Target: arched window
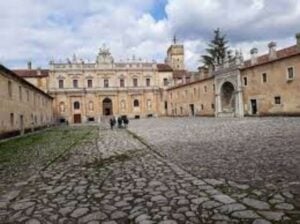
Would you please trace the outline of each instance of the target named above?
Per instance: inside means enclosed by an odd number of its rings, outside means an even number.
[[[134,107],[139,107],[139,102],[136,98],[133,103],[134,105]]]
[[[74,101],[74,109],[80,109],[80,104],[77,100],[75,103]]]

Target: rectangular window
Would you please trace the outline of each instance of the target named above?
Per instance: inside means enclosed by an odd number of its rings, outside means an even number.
[[[268,74],[264,73],[262,75],[262,82],[265,83],[267,82],[267,75]]]
[[[108,88],[109,86],[109,80],[108,79],[104,79],[104,88]]]
[[[275,98],[274,96],[275,104],[281,104],[281,97],[280,96],[276,96]]]
[[[88,88],[92,88],[93,87],[93,83],[92,80],[87,80]]]
[[[21,102],[22,100],[22,88],[23,87],[19,86],[19,98]]]
[[[214,109],[215,109],[215,108],[214,104],[211,104],[211,108]]]
[[[78,88],[78,80],[73,80],[73,86],[74,88]]]
[[[201,110],[204,110],[204,106],[205,105],[201,104]]]
[[[287,70],[287,79],[289,80],[293,80],[294,78],[294,68],[293,67],[289,67]]]
[[[149,87],[150,85],[150,78],[147,78],[146,81],[146,86]]]
[[[59,80],[59,88],[64,88],[64,80]]]
[[[27,100],[28,102],[29,100],[29,90],[26,90]]]
[[[207,92],[207,86],[204,86],[204,92]]]
[[[8,81],[8,94],[11,99],[12,97],[12,82],[10,81]]]
[[[186,77],[186,83],[189,83],[190,81],[190,77]]]
[[[133,86],[136,87],[138,86],[138,80],[139,79],[135,78],[133,80]]]
[[[12,128],[14,125],[14,114],[12,112],[10,115],[10,122]]]
[[[125,87],[125,84],[124,79],[120,79],[120,87]]]
[[[244,86],[247,86],[247,77],[245,77],[243,78],[244,84]]]
[[[163,84],[164,86],[168,86],[168,79],[166,78],[163,79]]]

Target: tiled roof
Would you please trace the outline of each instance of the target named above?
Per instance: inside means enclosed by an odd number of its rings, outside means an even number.
[[[248,60],[244,62],[244,66],[240,69],[245,69],[269,63],[283,59],[289,57],[294,56],[300,54],[300,47],[299,47],[296,45],[276,51],[277,58],[269,60],[269,54],[265,54],[257,57],[257,63],[252,65],[251,62],[251,60]]]
[[[174,70],[173,75],[173,77],[174,79],[179,78],[190,77],[191,75],[188,71],[184,70]]]
[[[35,69],[14,69],[16,70],[11,70],[19,76],[24,78],[29,77],[45,77],[49,76],[49,70],[45,69],[39,69],[41,70]],[[40,74],[38,74],[38,71],[40,71]]]
[[[181,88],[187,86],[193,85],[194,84],[203,82],[209,80],[214,79],[214,76],[209,76],[211,77],[207,77],[203,79],[197,80],[195,81],[182,84],[179,84],[171,87],[167,89],[169,91],[175,89]]]
[[[157,64],[158,71],[165,72],[171,72],[174,70],[167,64]]]

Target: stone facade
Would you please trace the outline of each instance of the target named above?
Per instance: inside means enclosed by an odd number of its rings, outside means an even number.
[[[175,116],[214,116],[215,106],[214,92],[215,87],[214,82],[214,77],[213,76],[207,78],[194,81],[181,85],[176,86],[168,89],[168,102],[169,104],[168,115]]]
[[[269,49],[269,53],[261,56],[257,56],[258,50],[255,48],[251,50],[251,60],[244,61],[241,53],[237,52],[235,56],[235,60],[226,60],[225,64],[216,67],[216,70],[208,74],[209,79],[200,72],[194,74],[193,77],[198,77],[199,80],[190,82],[183,78],[183,82],[175,82],[175,86],[168,89],[169,101],[170,108],[167,115],[177,116],[198,115],[213,115],[219,117],[267,116],[282,115],[300,115],[300,80],[299,76],[300,66],[300,35],[296,34],[297,44],[293,46],[276,51],[276,43],[272,42],[268,45]],[[195,97],[198,89],[203,89],[203,85],[208,87],[207,94],[201,94]],[[210,86],[215,86],[211,92]],[[215,105],[208,109],[210,104]],[[176,72],[175,70],[173,76]]]
[[[51,97],[30,83],[21,78],[0,64],[0,133],[0,138],[12,136],[35,130],[49,125],[53,123],[52,97]]]
[[[243,83],[243,99],[245,115],[257,115],[261,116],[274,115],[300,115],[300,79],[299,75],[300,67],[300,46],[296,45],[291,47],[277,51],[276,50],[274,56],[271,48],[269,54],[258,57],[254,60],[245,61],[245,66],[241,70],[241,79]]]
[[[158,116],[191,116],[240,117],[254,115],[300,115],[299,95],[300,45],[299,35],[296,35],[297,45],[276,51],[276,43],[272,42],[268,45],[270,53],[257,57],[258,50],[254,48],[251,52],[251,60],[244,61],[241,53],[236,51],[235,60],[226,60],[225,64],[217,66],[214,72],[201,67],[196,73],[185,70],[184,57],[184,45],[176,43],[176,38],[173,44],[168,48],[165,63],[147,62],[134,58],[125,62],[115,62],[109,50],[105,47],[101,48],[94,63],[78,60],[75,55],[72,60],[63,63],[51,61],[49,70],[32,70],[31,66],[22,72],[18,70],[15,71],[36,86],[46,91],[54,98],[53,105],[54,114],[56,121],[67,121],[71,123],[79,123],[91,121],[99,121],[106,116],[113,115],[117,116],[126,115],[131,118]]]
[[[111,54],[107,48],[103,47],[100,50],[95,63],[87,63],[77,60],[75,56],[73,60],[66,63],[50,62],[48,93],[54,97],[54,113],[56,118],[61,121],[67,120],[71,123],[80,123],[90,121],[100,121],[103,117],[112,115],[117,116],[125,115],[131,118],[159,116],[166,115],[165,104],[165,90],[171,82],[172,76],[172,69],[160,69],[160,66],[155,62],[145,62],[134,58],[126,62],[115,62]]]

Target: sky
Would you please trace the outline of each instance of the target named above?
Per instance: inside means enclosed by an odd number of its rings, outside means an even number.
[[[163,62],[166,56],[166,51],[175,34],[180,43],[184,44],[185,50],[185,60],[187,69],[196,70],[201,63],[200,59],[213,35],[213,30],[219,27],[226,36],[232,49],[242,50],[244,58],[248,59],[250,48],[258,47],[260,54],[268,52],[267,44],[272,41],[276,41],[278,49],[296,44],[295,34],[300,31],[300,0],[121,0],[0,0],[1,11],[0,16],[0,63],[9,68],[25,68],[28,61],[32,61],[33,67],[47,68],[50,60],[59,61],[64,61],[76,54],[77,58],[81,58],[87,61],[94,62],[99,51],[103,44],[109,47],[115,61],[126,61],[134,56],[147,61]]]

